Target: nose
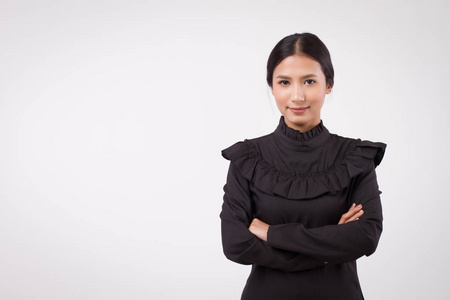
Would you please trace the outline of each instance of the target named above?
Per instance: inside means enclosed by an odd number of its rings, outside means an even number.
[[[298,84],[294,85],[293,86],[293,92],[291,96],[291,101],[296,102],[301,101],[305,101],[305,97],[304,92],[300,85]]]

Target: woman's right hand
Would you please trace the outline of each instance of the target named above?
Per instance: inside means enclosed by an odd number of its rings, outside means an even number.
[[[360,218],[364,213],[363,209],[362,211],[362,206],[360,203],[357,207],[355,203],[350,207],[350,208],[347,213],[343,214],[338,224],[339,225],[347,223],[353,221],[359,220],[359,216]]]

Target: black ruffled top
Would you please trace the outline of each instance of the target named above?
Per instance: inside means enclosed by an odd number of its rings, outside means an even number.
[[[313,198],[327,192],[334,193],[350,185],[351,179],[362,173],[373,162],[377,167],[383,158],[386,144],[366,141],[347,139],[333,135],[324,127],[323,122],[311,130],[304,133],[290,128],[285,123],[282,116],[279,125],[271,136],[239,142],[221,152],[223,157],[233,162],[245,178],[263,192],[291,199],[304,199]],[[299,170],[289,168],[289,165],[296,164],[295,160],[301,159],[303,152],[317,152],[322,155],[328,152],[333,156],[332,163],[324,164],[322,168],[309,169],[305,167]],[[265,148],[284,148],[292,151],[280,152],[277,158],[271,157],[266,159],[263,154],[271,155],[274,151]],[[314,151],[320,147],[325,147],[327,151]],[[331,151],[337,147],[342,150],[338,153]]]
[[[303,133],[287,126],[281,116],[278,127],[269,135],[239,142],[222,151],[222,156],[231,161],[226,184],[221,216],[222,222],[222,238],[225,255],[231,260],[239,263],[252,265],[252,271],[241,299],[363,299],[356,271],[356,259],[364,255],[370,255],[375,251],[382,229],[380,194],[376,180],[375,167],[379,165],[385,152],[385,144],[342,137],[329,132],[322,122],[314,128]],[[364,215],[357,221],[337,226],[340,216],[347,211],[352,203],[363,204]],[[270,224],[267,243],[250,234],[248,227],[255,217]]]

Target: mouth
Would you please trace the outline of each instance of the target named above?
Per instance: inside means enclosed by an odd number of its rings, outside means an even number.
[[[309,105],[308,107],[289,107],[289,108],[293,113],[298,114],[304,113],[305,111],[309,109]]]

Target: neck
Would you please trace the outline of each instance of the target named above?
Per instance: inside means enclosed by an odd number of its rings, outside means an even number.
[[[306,132],[312,129],[320,124],[320,118],[317,122],[316,120],[312,122],[304,124],[296,124],[291,122],[286,119],[284,119],[287,126],[292,129],[300,131],[302,133]]]

